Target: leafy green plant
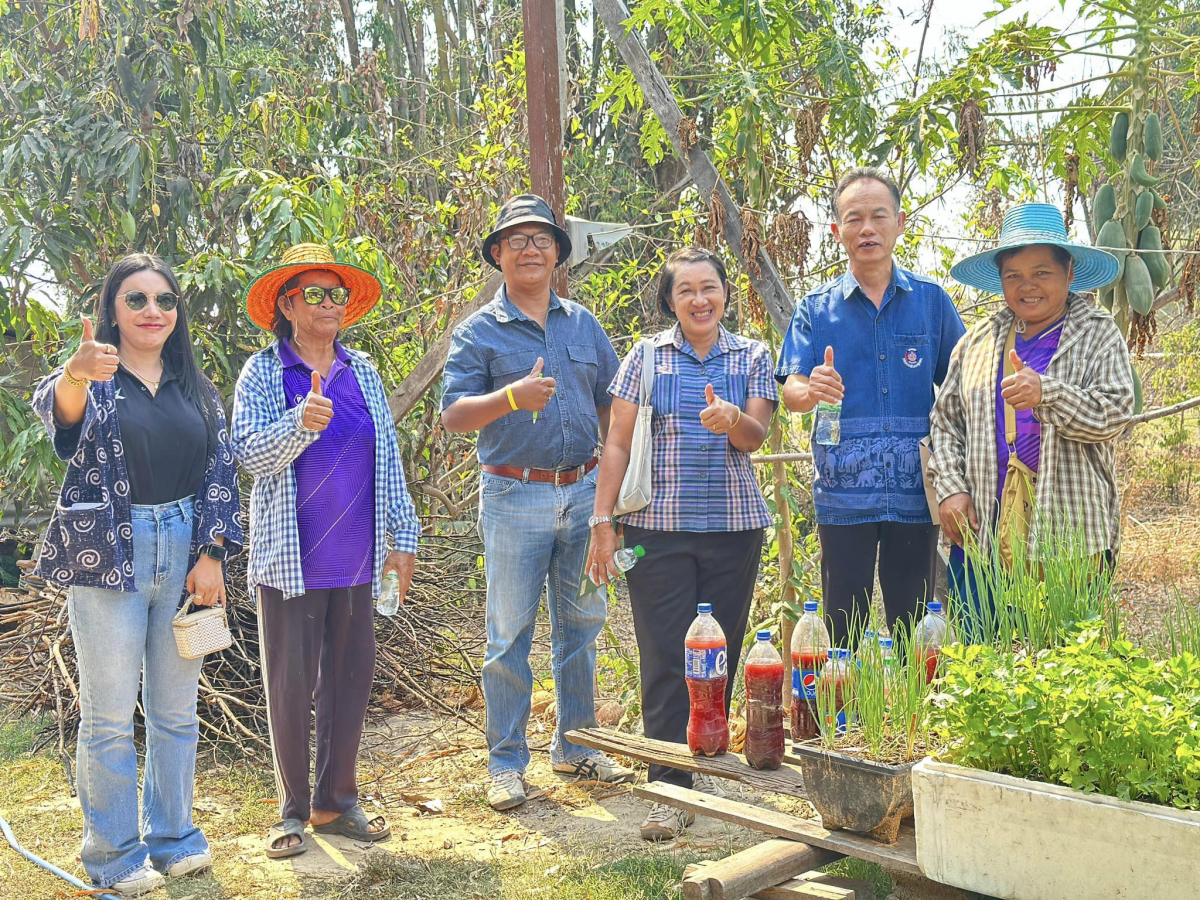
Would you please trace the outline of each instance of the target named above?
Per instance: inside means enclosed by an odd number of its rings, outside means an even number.
[[[1104,624],[1097,620],[1084,624],[1065,646],[1033,653],[982,645],[952,647],[947,652],[946,670],[933,701],[932,726],[948,742],[943,757],[957,764],[1131,800],[1140,800],[1188,809],[1200,809],[1200,730],[1196,726],[1196,709],[1200,707],[1200,658],[1188,651],[1158,662],[1126,641],[1106,641]]]

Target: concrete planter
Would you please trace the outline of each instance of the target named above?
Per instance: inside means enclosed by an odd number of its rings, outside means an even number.
[[[1099,897],[1127,900],[1142,898],[1192,900],[1200,894],[1200,813],[1118,799],[925,759],[912,772],[918,864],[928,879],[1007,900],[1052,900]]]

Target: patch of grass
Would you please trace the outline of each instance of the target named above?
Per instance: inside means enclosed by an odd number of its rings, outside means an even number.
[[[876,897],[880,900],[889,896],[893,889],[893,882],[890,876],[880,867],[872,863],[852,857],[848,857],[821,868],[824,873],[837,876],[864,881],[872,885]]]
[[[22,717],[7,721],[0,721],[0,763],[5,763],[27,756],[32,752],[37,735],[49,724],[48,717]]]

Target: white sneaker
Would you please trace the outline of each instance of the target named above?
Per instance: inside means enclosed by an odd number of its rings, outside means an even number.
[[[694,773],[692,786],[693,790],[699,791],[720,798],[726,798],[728,795],[720,782],[723,779],[719,779],[715,776],[698,773]]]
[[[107,890],[119,894],[123,897],[137,897],[165,886],[166,881],[163,875],[153,869],[147,861],[138,869],[131,873],[125,878],[109,886]]]
[[[171,879],[185,877],[200,873],[212,867],[212,858],[210,853],[206,852],[186,857],[172,864],[165,872],[166,877]]]
[[[498,811],[504,811],[523,804],[526,800],[526,788],[523,773],[515,770],[506,770],[493,776],[491,785],[488,792],[488,801],[492,808]]]
[[[589,780],[617,784],[631,782],[635,779],[635,771],[621,765],[614,760],[602,754],[596,754],[584,758],[574,763],[568,762],[553,763],[553,770],[556,774],[583,780]]]
[[[693,823],[695,818],[694,814],[676,808],[663,803],[654,803],[640,828],[641,837],[645,840],[652,841],[670,840],[678,836],[682,831]]]

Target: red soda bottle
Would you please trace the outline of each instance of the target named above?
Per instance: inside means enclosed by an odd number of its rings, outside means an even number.
[[[836,733],[843,734],[847,731],[849,716],[846,703],[849,693],[849,683],[854,673],[853,663],[850,649],[834,648],[828,651],[828,661],[821,674],[819,689],[824,697],[830,698],[825,701],[826,715],[824,724],[827,729],[836,729]]]
[[[818,674],[826,659],[830,643],[829,633],[824,621],[817,613],[818,605],[816,601],[805,601],[803,614],[793,632],[791,650],[793,668],[792,675],[791,729],[793,742],[815,738],[820,734],[816,714],[816,689]]]
[[[689,749],[693,755],[715,756],[727,752],[729,743],[729,732],[725,703],[725,694],[728,676],[728,655],[726,639],[720,626],[713,617],[711,604],[702,603],[697,606],[698,613],[685,638],[685,676],[689,690],[690,714],[687,731]]]
[[[918,624],[916,638],[924,662],[926,682],[932,681],[936,675],[942,648],[955,642],[953,629],[945,617],[943,606],[940,601],[933,601],[928,604],[928,612]]]
[[[748,656],[745,667],[745,680],[747,701],[745,753],[748,764],[757,769],[777,769],[783,760],[785,739],[783,720],[783,661],[771,642],[771,631],[760,630],[754,647]]]

